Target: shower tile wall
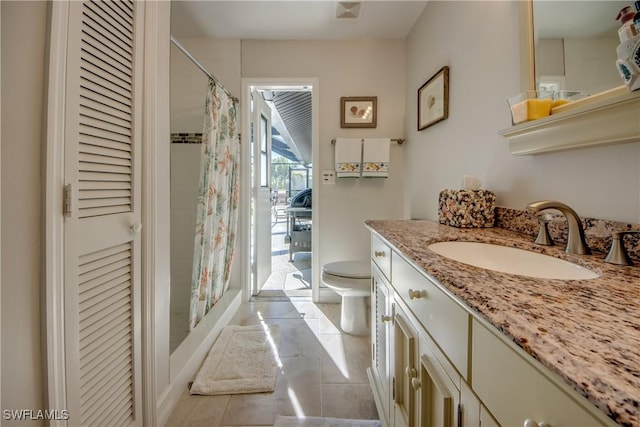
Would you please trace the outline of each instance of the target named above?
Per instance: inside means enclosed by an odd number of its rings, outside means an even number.
[[[170,352],[174,350],[188,334],[188,318],[190,295],[195,223],[197,207],[197,193],[199,182],[200,155],[201,145],[193,141],[200,141],[201,134],[172,134],[171,155],[171,237],[171,287]]]

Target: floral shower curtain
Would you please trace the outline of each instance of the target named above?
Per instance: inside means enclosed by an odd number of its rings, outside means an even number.
[[[200,171],[200,178],[192,277],[190,315],[190,329],[193,329],[222,296],[228,286],[234,248],[238,218],[238,186],[240,146],[237,130],[237,101],[228,96],[226,92],[213,81],[210,81],[207,91]]]

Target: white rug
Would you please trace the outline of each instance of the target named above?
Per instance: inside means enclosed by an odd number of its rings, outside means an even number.
[[[278,350],[280,335],[279,325],[255,325],[249,326],[229,325],[223,329],[210,351],[198,373],[190,389],[190,394],[207,395],[236,394],[248,393],[269,392],[274,390],[279,361]]]
[[[381,422],[377,420],[355,420],[332,418],[308,417],[300,419],[294,416],[284,416],[278,415],[274,423],[273,427],[381,427]]]

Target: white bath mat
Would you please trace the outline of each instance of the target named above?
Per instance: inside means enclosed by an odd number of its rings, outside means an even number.
[[[330,418],[310,417],[299,419],[294,416],[284,416],[278,415],[274,423],[273,427],[381,427],[381,422],[377,420],[363,420]]]
[[[274,390],[279,362],[278,353],[280,330],[278,325],[256,325],[248,326],[230,325],[224,328],[215,342],[197,375],[190,389],[190,394],[209,395],[234,394],[269,392]]]

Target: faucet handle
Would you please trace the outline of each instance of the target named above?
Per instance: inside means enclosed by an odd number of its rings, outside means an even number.
[[[546,215],[535,215],[539,223],[539,232],[535,241],[535,243],[542,245],[549,246],[555,245],[549,233],[548,224],[550,220],[550,216]]]
[[[633,265],[633,263],[629,257],[625,249],[623,239],[624,235],[629,234],[640,234],[640,230],[621,230],[617,231],[612,231],[612,244],[608,254],[605,258],[605,262],[620,265]]]

